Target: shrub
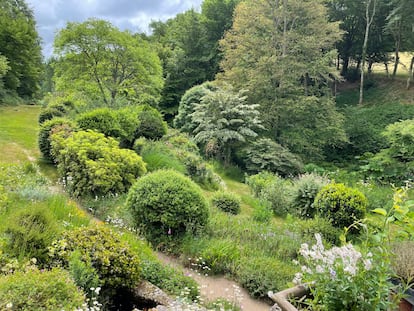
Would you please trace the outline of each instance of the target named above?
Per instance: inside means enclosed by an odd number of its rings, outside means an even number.
[[[269,223],[273,215],[273,213],[271,209],[265,204],[260,204],[256,206],[255,205],[253,212],[253,220],[254,220],[261,223]]]
[[[286,288],[288,283],[293,279],[294,271],[293,267],[289,264],[286,264],[272,257],[252,257],[248,259],[241,261],[237,274],[237,281],[246,289],[247,289],[251,296],[255,298],[262,298],[267,297],[268,291],[280,291]]]
[[[55,259],[63,262],[64,266],[68,266],[71,258],[73,263],[73,252],[79,252],[81,261],[85,263],[86,267],[89,265],[95,270],[96,274],[99,278],[103,291],[113,296],[116,291],[120,289],[127,288],[131,289],[135,287],[140,280],[140,261],[138,257],[130,251],[128,244],[122,241],[118,234],[114,231],[102,225],[88,228],[79,228],[72,231],[65,232],[62,239],[55,242],[49,251],[51,256]]]
[[[138,115],[138,126],[135,134],[135,138],[142,136],[148,139],[156,140],[164,136],[167,132],[167,125],[165,121],[164,122],[162,116],[158,110],[147,105],[144,106],[142,106],[141,110]]]
[[[66,109],[64,105],[54,104],[56,105],[46,107],[40,111],[40,113],[38,119],[38,123],[41,125],[46,121],[50,120],[57,117],[62,117],[66,114]]]
[[[45,208],[36,207],[34,208],[20,210],[10,217],[5,232],[7,237],[6,252],[15,257],[34,258],[36,258],[40,265],[44,265],[49,262],[48,252],[48,248],[59,233],[54,219],[50,211]]]
[[[137,225],[142,231],[148,240],[156,244],[160,242],[166,242],[170,239],[180,238],[187,232],[195,232],[200,229],[207,223],[208,217],[208,211],[207,204],[198,186],[188,178],[177,172],[170,170],[160,170],[140,178],[129,191],[126,206],[131,210]]]
[[[391,262],[393,270],[396,276],[403,280],[403,281],[413,285],[414,281],[414,241],[401,241],[392,245],[392,249],[393,259]]]
[[[319,212],[321,216],[329,219],[334,226],[340,228],[348,227],[357,221],[363,218],[365,214],[367,205],[368,203],[364,195],[356,189],[347,187],[343,184],[332,183],[322,188],[315,198],[315,207]]]
[[[262,200],[264,204],[268,204],[269,206],[276,215],[282,216],[286,215],[289,211],[289,195],[291,191],[291,185],[290,181],[284,179],[278,176],[275,176],[272,181],[263,188],[259,196],[260,200]]]
[[[313,217],[316,213],[316,211],[313,204],[316,196],[321,189],[329,183],[329,181],[327,178],[313,173],[314,174],[305,174],[300,176],[294,181],[292,189],[291,198],[292,202],[291,203],[293,209],[294,209],[293,213],[301,217],[308,218]]]
[[[55,118],[45,122],[41,125],[40,130],[38,136],[38,145],[44,159],[49,162],[53,162],[53,159],[51,143],[51,137],[54,128],[63,126],[70,130],[75,129],[75,124],[71,121],[67,119],[61,118]]]
[[[234,194],[229,192],[219,191],[220,192],[216,192],[212,198],[212,204],[216,207],[225,212],[236,215],[240,213],[241,207],[240,208],[241,201],[240,197]]]
[[[299,158],[288,150],[270,139],[266,138],[261,138],[251,143],[249,146],[245,148],[244,163],[248,172],[251,173],[257,173],[263,171],[267,171],[278,174],[281,176],[290,176],[300,174],[303,170],[303,164]]]
[[[255,196],[258,197],[264,188],[276,178],[274,174],[273,174],[269,172],[265,171],[259,173],[255,175],[249,176],[246,179],[246,183],[250,188]]]
[[[133,148],[132,148],[137,154],[141,155],[142,151],[144,147],[148,142],[146,138],[142,137],[136,139],[133,144]]]
[[[100,108],[91,111],[80,114],[77,118],[76,121],[79,127],[84,130],[93,130],[105,134],[105,136],[110,136],[116,138],[122,137],[121,131],[122,131],[119,123],[114,112],[108,108]]]
[[[78,310],[84,303],[84,295],[78,288],[65,270],[55,268],[49,271],[32,270],[25,272],[18,272],[5,276],[0,277],[0,310],[29,310],[33,311],[50,310]]]
[[[137,177],[143,175],[146,171],[145,165],[140,156],[130,150],[120,149],[116,140],[112,138],[107,138],[102,134],[91,131],[81,131],[75,133],[63,141],[59,139],[59,136],[52,135],[52,144],[55,148],[55,142],[58,149],[57,154],[58,170],[60,175],[64,180],[70,191],[74,196],[89,195],[98,196],[110,193],[121,193],[127,191]]]
[[[333,226],[329,220],[325,218],[316,216],[318,217],[311,219],[298,220],[288,225],[289,231],[299,233],[301,238],[301,241],[310,243],[314,240],[315,234],[319,233],[325,240],[331,244],[337,245],[340,241],[341,230]]]

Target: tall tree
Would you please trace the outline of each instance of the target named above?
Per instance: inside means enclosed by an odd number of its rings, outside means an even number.
[[[42,61],[40,41],[37,31],[33,13],[24,0],[0,0],[0,54],[6,57],[10,68],[3,78],[5,88],[11,92],[23,97],[31,98],[39,89],[39,79],[42,69]]]
[[[232,84],[238,89],[245,88],[249,90],[248,96],[250,102],[259,104],[265,125],[275,140],[285,146],[306,156],[319,157],[325,145],[334,144],[345,139],[341,124],[341,117],[335,109],[334,103],[330,95],[329,82],[338,75],[332,63],[336,53],[333,47],[341,34],[337,23],[328,22],[326,9],[322,1],[298,0],[259,1],[247,0],[240,3],[236,8],[233,26],[227,33],[221,43],[225,55],[222,65],[224,72],[219,78]],[[321,122],[314,124],[308,121],[306,118],[316,106],[324,107],[317,112]],[[316,136],[323,133],[326,139],[320,140]],[[301,138],[300,132],[307,133],[306,137]]]
[[[364,41],[363,43],[361,56],[362,64],[360,70],[361,74],[360,83],[359,104],[361,105],[363,102],[364,80],[364,74],[366,58],[368,45],[368,40],[371,26],[373,21],[376,14],[377,6],[377,0],[366,0],[365,3],[365,22],[366,20],[365,28]]]
[[[139,36],[135,36],[127,31],[121,31],[106,21],[90,19],[82,23],[70,23],[56,35],[54,44],[57,60],[54,65],[57,90],[71,90],[85,93],[92,99],[99,100],[108,106],[113,106],[119,98],[126,98],[141,103],[157,104],[163,84],[162,77],[162,70],[159,58],[151,45]]]

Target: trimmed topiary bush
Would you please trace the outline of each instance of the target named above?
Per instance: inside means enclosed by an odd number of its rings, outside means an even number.
[[[178,240],[183,237],[186,233],[194,233],[198,231],[206,225],[208,218],[208,210],[207,203],[202,194],[201,190],[193,181],[181,174],[172,170],[160,170],[142,177],[138,180],[129,191],[126,205],[131,211],[137,225],[148,240],[156,245],[162,242],[167,242],[171,240]]]
[[[142,106],[141,110],[138,114],[138,124],[135,135],[135,138],[142,136],[148,139],[156,140],[159,139],[167,133],[168,128],[166,123],[163,119],[159,111],[152,107],[147,105]]]
[[[30,270],[26,272],[16,272],[12,274],[0,277],[0,310],[28,310],[32,311],[55,310],[79,310],[85,302],[85,298],[81,290],[77,288],[66,270],[55,268],[49,271]]]
[[[357,189],[347,187],[343,184],[332,183],[322,188],[320,192],[316,196],[314,204],[320,215],[330,220],[333,226],[340,228],[348,227],[365,216],[366,210],[368,203],[366,197]]]
[[[304,174],[295,179],[293,184],[291,196],[291,209],[294,214],[300,217],[305,218],[311,218],[315,215],[317,211],[314,207],[314,201],[316,196],[321,189],[329,183],[329,179],[314,173]]]
[[[240,208],[241,201],[240,197],[234,194],[229,192],[220,191],[215,193],[211,200],[213,205],[223,211],[232,214],[236,215],[240,213],[241,207]]]
[[[55,127],[65,126],[68,129],[75,129],[75,124],[68,119],[60,118],[53,118],[53,119],[46,121],[41,125],[40,130],[38,136],[38,145],[44,159],[49,162],[54,162],[53,156],[51,150],[52,149],[51,144],[51,136]]]
[[[59,173],[71,193],[76,196],[88,195],[97,196],[106,195],[109,193],[121,193],[127,191],[137,178],[146,172],[145,164],[137,154],[131,150],[120,149],[116,140],[110,137],[106,138],[103,134],[90,131],[80,131],[63,140],[59,135],[52,135],[52,146],[57,148],[57,160]]]
[[[122,137],[122,131],[115,112],[108,108],[100,108],[87,112],[83,113],[78,116],[76,120],[79,127],[83,130],[93,130],[105,134],[105,136],[110,136],[116,138]]]
[[[66,113],[66,107],[62,104],[56,104],[48,106],[41,110],[38,118],[38,122],[41,126],[45,121],[58,117],[63,117]]]

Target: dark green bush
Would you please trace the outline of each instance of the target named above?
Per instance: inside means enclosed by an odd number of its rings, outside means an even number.
[[[49,262],[48,249],[52,242],[58,235],[58,228],[51,212],[45,208],[36,207],[34,208],[20,210],[11,215],[5,231],[7,237],[6,244],[6,249],[7,253],[14,257],[31,259],[29,258],[36,258],[40,265],[44,265]]]
[[[0,277],[0,310],[28,310],[33,311],[56,310],[76,310],[82,307],[85,301],[83,293],[78,288],[65,270],[55,268],[49,271],[32,270],[25,272],[16,272],[12,274]]]
[[[293,176],[303,172],[303,164],[299,157],[295,155],[285,148],[268,138],[262,138],[253,142],[247,147],[245,148],[243,160],[248,172],[254,174],[263,171],[267,171],[275,173],[281,176]]]
[[[53,156],[51,152],[52,147],[51,146],[51,136],[54,132],[53,129],[58,127],[63,126],[67,128],[67,130],[75,129],[75,124],[71,121],[67,119],[61,118],[53,118],[53,119],[46,121],[41,125],[40,130],[38,136],[38,145],[44,159],[49,162],[54,162]]]
[[[302,175],[295,179],[293,184],[291,196],[291,210],[294,214],[304,218],[310,218],[314,216],[317,212],[313,204],[316,196],[321,189],[329,183],[329,180],[325,177],[321,176],[317,174],[312,173]]]
[[[62,140],[59,135],[52,135],[52,142],[53,148],[57,147],[57,160],[59,173],[71,193],[76,196],[89,195],[95,196],[106,195],[109,193],[121,193],[127,191],[137,178],[146,172],[145,164],[137,154],[131,150],[120,149],[116,140],[112,138],[106,138],[103,134],[90,131],[80,131],[67,138]]]
[[[320,192],[316,196],[314,204],[320,215],[330,220],[333,226],[341,229],[345,227],[348,227],[365,216],[367,204],[368,204],[367,200],[363,194],[357,189],[347,187],[343,184],[332,183],[322,188]]]
[[[240,213],[241,209],[240,205],[241,203],[241,198],[234,194],[229,192],[219,191],[214,194],[211,200],[212,200],[212,204],[216,207],[225,212],[236,215]]]
[[[142,106],[141,110],[138,115],[138,126],[135,134],[135,138],[142,136],[148,139],[156,140],[159,139],[167,133],[167,125],[165,121],[164,122],[162,116],[159,111],[152,107],[147,105]]]
[[[127,243],[123,242],[117,233],[103,225],[92,227],[83,227],[70,231],[65,232],[62,239],[54,243],[53,247],[50,248],[50,254],[57,260],[63,262],[64,266],[69,266],[70,259],[73,258],[73,252],[79,252],[81,260],[95,270],[104,291],[106,290],[113,294],[114,290],[126,288],[132,289],[137,285],[140,280],[140,272],[141,268],[139,258],[135,254],[131,252]]]
[[[105,136],[110,136],[116,138],[122,137],[122,132],[121,128],[114,111],[108,108],[100,108],[91,111],[80,114],[76,119],[76,121],[79,127],[84,130],[93,130],[105,134]]]
[[[38,123],[41,125],[46,121],[58,117],[63,117],[66,113],[66,109],[64,105],[62,104],[53,104],[55,105],[48,106],[42,109],[40,112],[38,119]]]
[[[137,225],[148,239],[156,245],[161,242],[166,242],[179,239],[187,232],[192,233],[196,232],[206,225],[208,218],[208,210],[206,201],[203,196],[199,187],[187,177],[175,171],[169,170],[160,170],[142,177],[138,180],[129,191],[126,206],[131,210]]]

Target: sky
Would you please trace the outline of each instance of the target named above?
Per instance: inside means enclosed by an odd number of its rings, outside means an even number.
[[[149,32],[149,23],[153,20],[160,20],[164,21],[175,16],[177,14],[192,8],[199,10],[202,0],[25,0],[33,10],[37,24],[37,29],[42,41],[43,53],[46,58],[52,54],[53,48],[53,41],[55,33],[66,25],[68,21],[82,22],[92,17],[102,19],[109,21],[114,25],[123,30],[128,29],[134,32]]]

